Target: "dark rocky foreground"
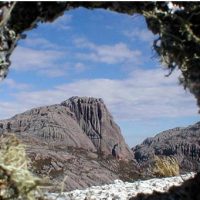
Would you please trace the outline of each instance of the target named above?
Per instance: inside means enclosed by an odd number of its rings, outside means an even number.
[[[178,161],[182,171],[195,171],[199,170],[200,162],[200,122],[189,126],[185,128],[176,128],[165,131],[158,134],[154,137],[148,138],[142,142],[143,143],[132,148],[134,155],[135,159],[141,164],[146,165],[151,162],[155,155],[162,156],[174,156]]]
[[[59,104],[32,109],[21,114],[16,115],[9,119],[0,121],[0,133],[6,136],[13,133],[26,145],[27,152],[32,161],[31,170],[35,173],[43,177],[49,177],[54,186],[50,186],[50,191],[58,191],[62,182],[65,178],[65,190],[80,189],[85,188],[89,186],[110,183],[116,179],[131,180],[139,177],[133,157],[132,152],[126,144],[118,126],[114,121],[111,115],[104,104],[102,99],[73,97]],[[118,144],[117,150],[121,159],[120,161],[112,157],[111,152],[114,144]]]
[[[138,197],[133,197],[129,199],[132,200],[199,200],[200,198],[200,192],[199,188],[200,184],[200,174],[198,173],[195,177],[186,181],[180,186],[174,186],[169,189],[169,191],[163,193],[154,191],[152,194],[145,194],[141,193],[136,196]]]

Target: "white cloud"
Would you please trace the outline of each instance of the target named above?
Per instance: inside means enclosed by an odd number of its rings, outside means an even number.
[[[10,117],[23,111],[25,111],[26,107],[25,108],[22,102],[18,102],[0,101],[0,119],[5,119]],[[29,108],[31,108],[30,106]]]
[[[25,71],[34,71],[41,74],[52,77],[56,77],[65,75],[67,71],[67,66],[65,63],[59,64],[60,60],[61,60],[66,56],[67,52],[58,50],[37,50],[30,48],[26,47],[18,46],[11,56],[11,60],[13,64],[10,67],[14,69],[20,71],[20,70]]]
[[[15,94],[17,104],[23,103],[24,106],[22,110],[23,111],[28,108],[38,106],[59,103],[72,96],[90,96],[103,98],[110,111],[111,111],[115,118],[122,120],[143,120],[154,119],[164,117],[173,117],[194,116],[198,111],[195,100],[192,95],[184,91],[182,87],[177,84],[177,73],[175,73],[171,76],[165,79],[163,70],[159,69],[151,70],[134,70],[131,76],[123,80],[102,79],[82,80],[68,84],[58,85],[54,89],[30,92],[20,92]],[[14,113],[17,110],[13,108],[13,115]]]
[[[0,82],[0,85],[3,86],[5,85],[12,89],[23,90],[30,89],[31,86],[28,84],[23,83],[19,83],[12,79],[8,78],[4,80],[5,81]]]
[[[130,50],[126,44],[121,42],[113,45],[97,45],[83,38],[79,38],[75,40],[75,44],[78,48],[82,48],[88,51],[88,52],[81,53],[77,53],[77,57],[80,59],[103,63],[110,64],[116,64],[120,63],[129,62],[131,61],[135,63],[139,63],[142,55],[141,51],[137,50]]]
[[[29,39],[31,38],[26,38],[26,40],[24,40],[24,45],[27,47],[35,48],[40,49],[56,49],[60,48],[59,46],[51,42],[44,38],[36,37],[32,37],[34,38]]]
[[[60,68],[56,69],[42,69],[40,70],[40,74],[44,74],[46,76],[54,78],[63,76],[67,74],[67,69],[62,68],[58,69]]]
[[[17,47],[11,56],[12,63],[11,68],[20,71],[31,71],[50,77],[59,77],[67,75],[69,71],[73,71],[79,73],[85,71],[87,68],[83,61],[92,61],[97,63],[116,64],[120,64],[124,66],[129,66],[135,64],[139,64],[141,61],[142,53],[138,50],[132,50],[124,43],[119,43],[112,45],[98,45],[91,42],[83,38],[78,38],[74,41],[77,48],[75,52],[70,52],[64,47],[59,48],[56,44],[52,43],[46,39],[35,36],[34,38],[28,39],[24,42],[23,46],[17,46]],[[63,63],[66,59],[66,55],[72,59],[76,59],[76,63],[70,62],[67,64]]]
[[[50,26],[52,26],[52,27],[62,31],[64,30],[68,30],[71,29],[71,26],[69,25],[72,19],[72,15],[67,14],[63,14],[65,15],[61,16],[57,19],[55,19],[57,20],[53,22],[55,23],[51,23]]]
[[[76,46],[76,47],[81,48],[85,48],[92,49],[96,48],[96,45],[93,43],[89,41],[85,38],[76,38],[74,41],[74,42]]]
[[[35,50],[30,48],[18,46],[11,56],[11,61],[15,64],[12,66],[14,69],[23,70],[31,70],[29,69],[35,70],[48,68],[53,66],[55,61],[56,61],[64,55],[64,53],[59,51],[49,50]]]
[[[152,44],[155,37],[152,32],[147,30],[147,29],[134,28],[134,29],[128,31],[124,31],[123,34],[133,40],[139,40],[144,42],[148,42],[148,43]]]
[[[86,70],[86,66],[82,63],[78,62],[79,63],[76,63],[74,67],[75,67],[76,72],[80,73],[81,72],[85,71]]]

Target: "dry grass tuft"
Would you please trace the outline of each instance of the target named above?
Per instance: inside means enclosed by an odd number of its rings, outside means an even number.
[[[157,156],[156,157],[155,155],[154,162],[153,166],[151,166],[151,171],[155,176],[162,177],[166,177],[175,176],[179,175],[180,171],[179,170],[179,166],[178,162],[175,158],[171,157],[163,157],[161,158]]]
[[[12,199],[35,200],[38,193],[38,188],[42,183],[41,179],[38,178],[32,175],[28,168],[29,161],[26,156],[24,145],[20,144],[19,140],[13,135],[9,135],[11,136],[5,138],[1,137],[0,138],[0,199],[4,200],[11,199]]]

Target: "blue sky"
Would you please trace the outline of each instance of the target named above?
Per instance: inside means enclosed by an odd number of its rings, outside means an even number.
[[[181,73],[176,71],[168,78],[164,77],[168,72],[161,66],[152,50],[152,42],[154,37],[147,29],[143,17],[138,15],[130,16],[99,9],[93,11],[81,8],[67,12],[53,23],[39,24],[38,28],[27,32],[27,39],[19,41],[18,45],[11,57],[12,64],[7,78],[0,85],[1,96],[0,99],[0,118],[4,119],[34,107],[59,103],[73,96],[91,96],[103,99],[115,120],[121,128],[123,134],[127,142],[131,147],[141,142],[147,137],[153,136],[161,131],[178,126],[185,126],[199,121],[198,109],[194,97],[188,92],[183,90],[182,86],[178,86],[178,77]]]

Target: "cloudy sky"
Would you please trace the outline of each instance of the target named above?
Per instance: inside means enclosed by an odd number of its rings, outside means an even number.
[[[194,97],[188,92],[183,90],[182,86],[178,85],[178,77],[180,73],[176,70],[168,79],[164,76],[169,72],[160,65],[152,49],[152,43],[154,36],[147,30],[145,22],[142,16],[137,15],[129,16],[99,9],[91,11],[81,8],[68,12],[53,23],[39,24],[38,28],[27,32],[27,38],[20,41],[11,58],[12,63],[8,77],[4,81],[0,83],[0,118],[4,119],[31,108],[44,105],[48,105],[62,102],[72,96],[89,96],[102,98],[108,107],[114,118],[121,128],[123,134],[128,144],[132,146],[141,142],[147,137],[153,136],[161,131],[178,126],[185,126],[199,121],[198,110]]]

